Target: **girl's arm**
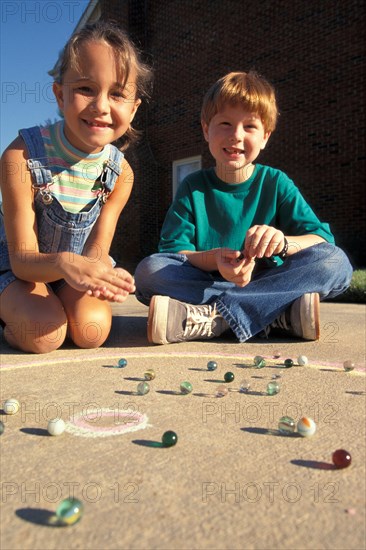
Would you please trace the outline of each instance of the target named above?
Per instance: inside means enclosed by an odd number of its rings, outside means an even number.
[[[133,171],[125,158],[122,164],[122,169],[121,174],[117,180],[115,186],[106,203],[102,208],[101,213],[89,236],[84,248],[83,254],[92,260],[96,261],[99,259],[105,261],[110,265],[109,252],[115,232],[119,217],[129,198],[132,190],[134,179]]]
[[[92,290],[96,288],[105,287],[112,293],[117,293],[120,288],[125,289],[126,284],[123,279],[116,275],[116,271],[111,266],[102,261],[90,262],[83,256],[67,252],[47,254],[39,252],[37,227],[34,204],[34,194],[30,172],[27,167],[27,153],[22,138],[17,138],[5,151],[1,160],[1,187],[4,217],[11,267],[14,274],[20,279],[32,282],[49,282],[64,278],[75,289],[81,291]],[[107,229],[108,235],[111,229]]]
[[[132,190],[134,179],[133,172],[128,162],[124,159],[121,174],[116,182],[114,189],[102,209],[99,217],[91,232],[85,245],[83,253],[86,261],[93,263],[100,262],[111,267],[111,261],[109,256],[109,252],[116,228],[119,217],[129,198]],[[88,292],[97,297],[101,296],[110,300],[122,301],[127,295],[135,290],[134,281],[133,277],[126,270],[119,268],[114,268],[114,274],[118,277],[118,281],[122,291],[116,294],[109,289],[102,288],[98,288],[93,292]]]

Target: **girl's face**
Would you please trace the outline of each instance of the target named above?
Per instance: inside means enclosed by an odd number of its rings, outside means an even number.
[[[214,115],[209,124],[202,122],[203,131],[211,153],[216,161],[216,172],[219,177],[227,183],[239,183],[245,181],[253,173],[253,167],[252,163],[257,157],[262,149],[264,149],[271,133],[265,131],[263,124],[260,118],[256,113],[252,113],[245,110],[240,106],[226,105],[223,109]]]
[[[103,41],[97,42],[85,42],[80,48],[79,70],[69,68],[65,73],[62,84],[54,83],[54,91],[58,105],[64,116],[65,124],[65,136],[74,147],[88,154],[100,152],[105,145],[110,143],[122,136],[127,131],[141,101],[136,98],[136,80],[135,73],[132,69],[127,83],[123,89],[119,81],[113,48]]]

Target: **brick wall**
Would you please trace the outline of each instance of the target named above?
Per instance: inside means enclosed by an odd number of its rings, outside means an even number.
[[[212,161],[201,133],[199,115],[204,92],[219,77],[229,71],[254,69],[266,76],[275,86],[281,114],[277,128],[258,161],[282,169],[294,180],[321,219],[330,223],[338,243],[347,251],[356,266],[365,265],[363,249],[365,237],[365,39],[365,3],[361,0],[306,0],[262,0],[255,2],[235,0],[102,0],[103,17],[119,20],[155,67],[154,93],[150,103],[139,112],[136,124],[145,131],[144,139],[130,150],[127,155],[135,171],[136,182],[133,195],[121,218],[112,252],[126,265],[133,266],[143,256],[155,251],[160,228],[171,199],[173,160],[201,154],[204,166],[212,165]]]

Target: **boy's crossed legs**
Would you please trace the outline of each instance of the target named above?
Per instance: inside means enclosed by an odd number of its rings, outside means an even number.
[[[348,259],[341,249],[328,243],[321,243],[288,257],[282,266],[260,270],[246,287],[238,287],[222,278],[219,274],[203,271],[192,266],[184,254],[156,254],[144,259],[138,266],[135,274],[136,296],[142,303],[150,304],[148,334],[149,341],[156,343],[165,343],[197,339],[205,339],[220,336],[226,329],[231,329],[239,341],[244,342],[264,330],[267,334],[271,328],[279,328],[294,336],[312,340],[319,338],[319,300],[336,296],[346,290],[352,277],[352,268]]]

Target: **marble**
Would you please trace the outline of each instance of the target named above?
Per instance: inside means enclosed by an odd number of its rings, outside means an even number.
[[[291,417],[288,416],[284,416],[279,419],[278,428],[281,433],[285,435],[289,435],[295,432],[296,426],[295,420]]]
[[[303,417],[298,421],[297,426],[297,431],[301,436],[306,437],[310,437],[314,435],[316,431],[316,424],[313,419],[312,419],[308,417]]]
[[[72,525],[78,522],[81,518],[83,514],[84,508],[83,503],[79,500],[75,498],[67,498],[62,501],[59,505],[56,510],[56,516],[59,521],[61,525]]]
[[[308,363],[308,358],[304,355],[300,355],[297,359],[297,363],[301,366],[307,365]]]
[[[234,373],[230,372],[226,372],[224,376],[225,383],[226,382],[228,383],[231,382],[235,379],[235,377]]]
[[[207,364],[207,368],[209,371],[213,371],[217,369],[217,362],[213,361],[209,361]]]
[[[16,414],[19,410],[20,408],[20,404],[18,400],[14,398],[10,398],[5,401],[3,407],[4,412],[8,415],[12,415]]]
[[[289,358],[285,359],[284,363],[284,367],[286,368],[290,368],[294,366],[294,361],[292,360],[294,359]]]
[[[180,385],[180,390],[182,394],[188,394],[192,392],[193,388],[191,383],[187,381],[183,381]]]
[[[61,435],[65,430],[65,422],[60,418],[55,418],[57,419],[53,419],[48,422],[47,430],[50,435],[55,436]]]
[[[277,381],[272,381],[267,384],[267,394],[271,396],[274,395],[278,394],[280,391],[280,386]]]
[[[143,381],[137,385],[137,393],[140,395],[145,395],[150,392],[150,387],[148,383],[149,382]]]
[[[347,372],[353,371],[355,367],[354,361],[348,360],[343,363],[344,370]]]
[[[240,382],[240,392],[243,393],[248,393],[250,390],[251,384],[249,380],[248,380],[245,379]]]
[[[126,359],[125,358],[121,358],[118,362],[117,368],[122,368],[126,367],[128,363]]]
[[[221,385],[216,388],[216,392],[215,393],[216,397],[225,397],[228,393],[228,389],[226,386],[222,385]]]
[[[266,366],[266,362],[264,358],[261,356],[255,356],[253,360],[254,366],[257,368],[262,368]]]
[[[352,462],[352,458],[349,452],[343,449],[337,449],[332,455],[332,460],[334,465],[339,469],[348,467],[351,463]]]
[[[155,379],[156,375],[155,371],[153,369],[149,369],[145,371],[144,376],[145,380],[150,381]]]
[[[177,434],[173,431],[169,430],[164,433],[162,437],[162,443],[164,447],[169,447],[173,446],[177,443],[178,439],[178,438]]]

